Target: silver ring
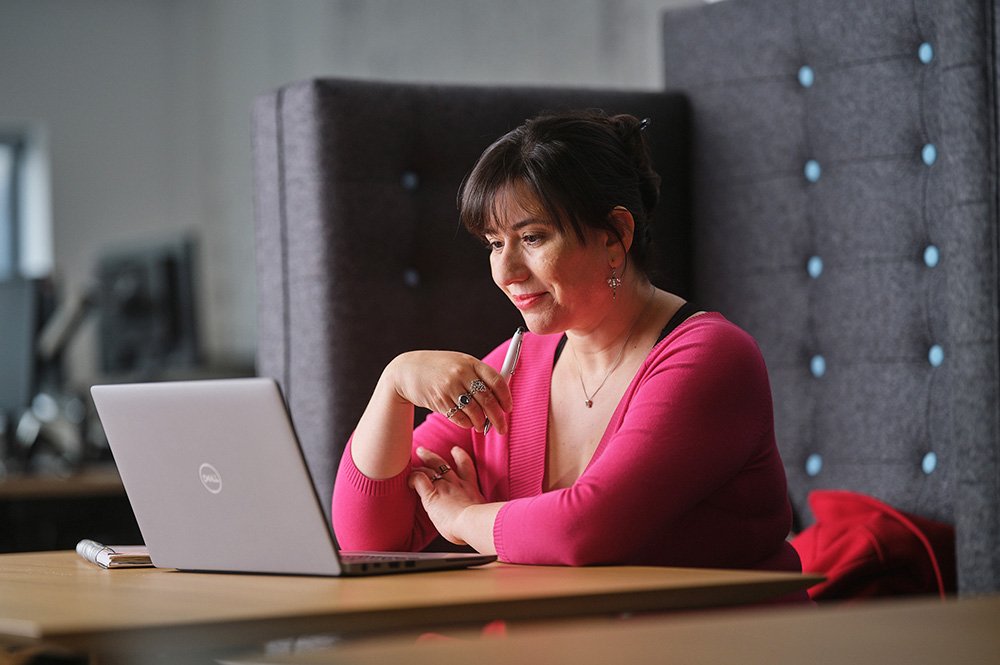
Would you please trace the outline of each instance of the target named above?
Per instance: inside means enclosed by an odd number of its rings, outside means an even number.
[[[457,412],[463,409],[472,402],[472,396],[468,393],[463,393],[458,396],[456,405],[452,407],[445,413],[445,417],[450,419]]]
[[[450,419],[453,416],[459,411],[465,408],[471,401],[471,397],[467,393],[463,393],[459,398],[458,403],[452,407],[445,413],[445,417]]]
[[[469,392],[472,394],[480,393],[481,392],[485,392],[487,389],[485,382],[480,379],[475,379],[470,385]]]
[[[453,469],[447,464],[443,464],[438,467],[437,472],[438,476],[442,477]]]
[[[430,478],[430,481],[433,483],[443,478],[443,474],[437,474]]]

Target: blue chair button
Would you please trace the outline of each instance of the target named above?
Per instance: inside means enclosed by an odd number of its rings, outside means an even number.
[[[932,45],[928,42],[923,42],[918,49],[918,56],[920,61],[924,64],[928,64],[934,59],[934,50]]]
[[[401,175],[400,183],[404,190],[409,191],[415,191],[419,186],[419,177],[415,172],[407,171]]]
[[[825,358],[821,355],[814,355],[810,361],[810,371],[815,378],[820,378],[824,376],[826,371],[826,363]]]
[[[804,177],[810,182],[815,183],[820,179],[821,173],[821,167],[817,160],[808,160],[805,165],[804,170]]]
[[[937,156],[937,151],[935,145],[929,142],[928,144],[924,145],[921,151],[921,157],[926,166],[931,166],[936,162]]]
[[[928,361],[932,367],[938,367],[943,364],[944,356],[943,348],[940,345],[936,344],[931,346],[928,352]]]
[[[932,268],[936,267],[938,265],[940,258],[940,251],[935,245],[931,244],[926,247],[923,255],[924,261],[927,267]]]
[[[420,283],[420,274],[416,269],[411,268],[404,270],[403,279],[405,285],[411,288],[416,288]]]
[[[806,65],[801,67],[798,72],[798,79],[803,88],[809,88],[813,85],[815,78],[814,70],[810,67]]]
[[[814,279],[819,278],[823,271],[824,266],[821,257],[817,256],[813,256],[808,259],[807,266],[807,271],[810,277]]]
[[[823,464],[823,460],[821,455],[815,453],[808,456],[805,465],[805,470],[808,476],[813,477],[817,476],[821,472]]]
[[[922,460],[921,467],[923,471],[926,475],[929,475],[935,471],[937,464],[937,455],[933,452],[927,452]]]

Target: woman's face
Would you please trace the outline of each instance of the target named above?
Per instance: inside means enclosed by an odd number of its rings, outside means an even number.
[[[537,334],[561,333],[567,330],[585,331],[596,327],[606,314],[612,296],[606,282],[610,274],[608,233],[585,227],[585,242],[581,244],[575,232],[563,233],[544,212],[536,197],[524,186],[512,185],[499,192],[496,203],[497,218],[485,234],[490,250],[491,271],[494,281],[520,311],[529,330]]]

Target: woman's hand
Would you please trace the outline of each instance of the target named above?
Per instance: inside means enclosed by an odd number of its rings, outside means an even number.
[[[482,431],[488,418],[499,434],[507,434],[508,426],[505,414],[511,407],[511,394],[506,381],[495,369],[473,357],[462,353],[438,351],[416,351],[399,355],[385,368],[366,409],[355,430],[351,445],[351,453],[357,469],[368,478],[381,479],[394,477],[409,465],[413,435],[414,406],[427,408],[446,416],[457,426]]]
[[[440,413],[460,427],[475,429],[482,432],[488,419],[501,435],[507,432],[506,412],[511,409],[511,396],[507,383],[495,369],[475,358],[463,353],[443,351],[415,351],[400,355],[392,361],[387,369],[396,393],[402,401]]]
[[[440,456],[422,447],[415,451],[426,466],[415,469],[409,479],[409,484],[417,493],[427,514],[440,534],[450,542],[461,545],[469,544],[482,553],[493,553],[494,549],[492,537],[493,522],[501,504],[488,504],[479,489],[473,460],[461,447],[455,447],[451,450],[454,466],[450,465]]]

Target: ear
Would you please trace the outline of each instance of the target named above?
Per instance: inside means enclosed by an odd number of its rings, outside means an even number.
[[[608,251],[613,257],[621,250],[623,257],[630,249],[633,241],[635,228],[635,222],[633,217],[629,210],[623,206],[615,206],[609,214],[610,220],[618,232],[619,237],[615,237],[614,234],[609,233],[606,241]]]

